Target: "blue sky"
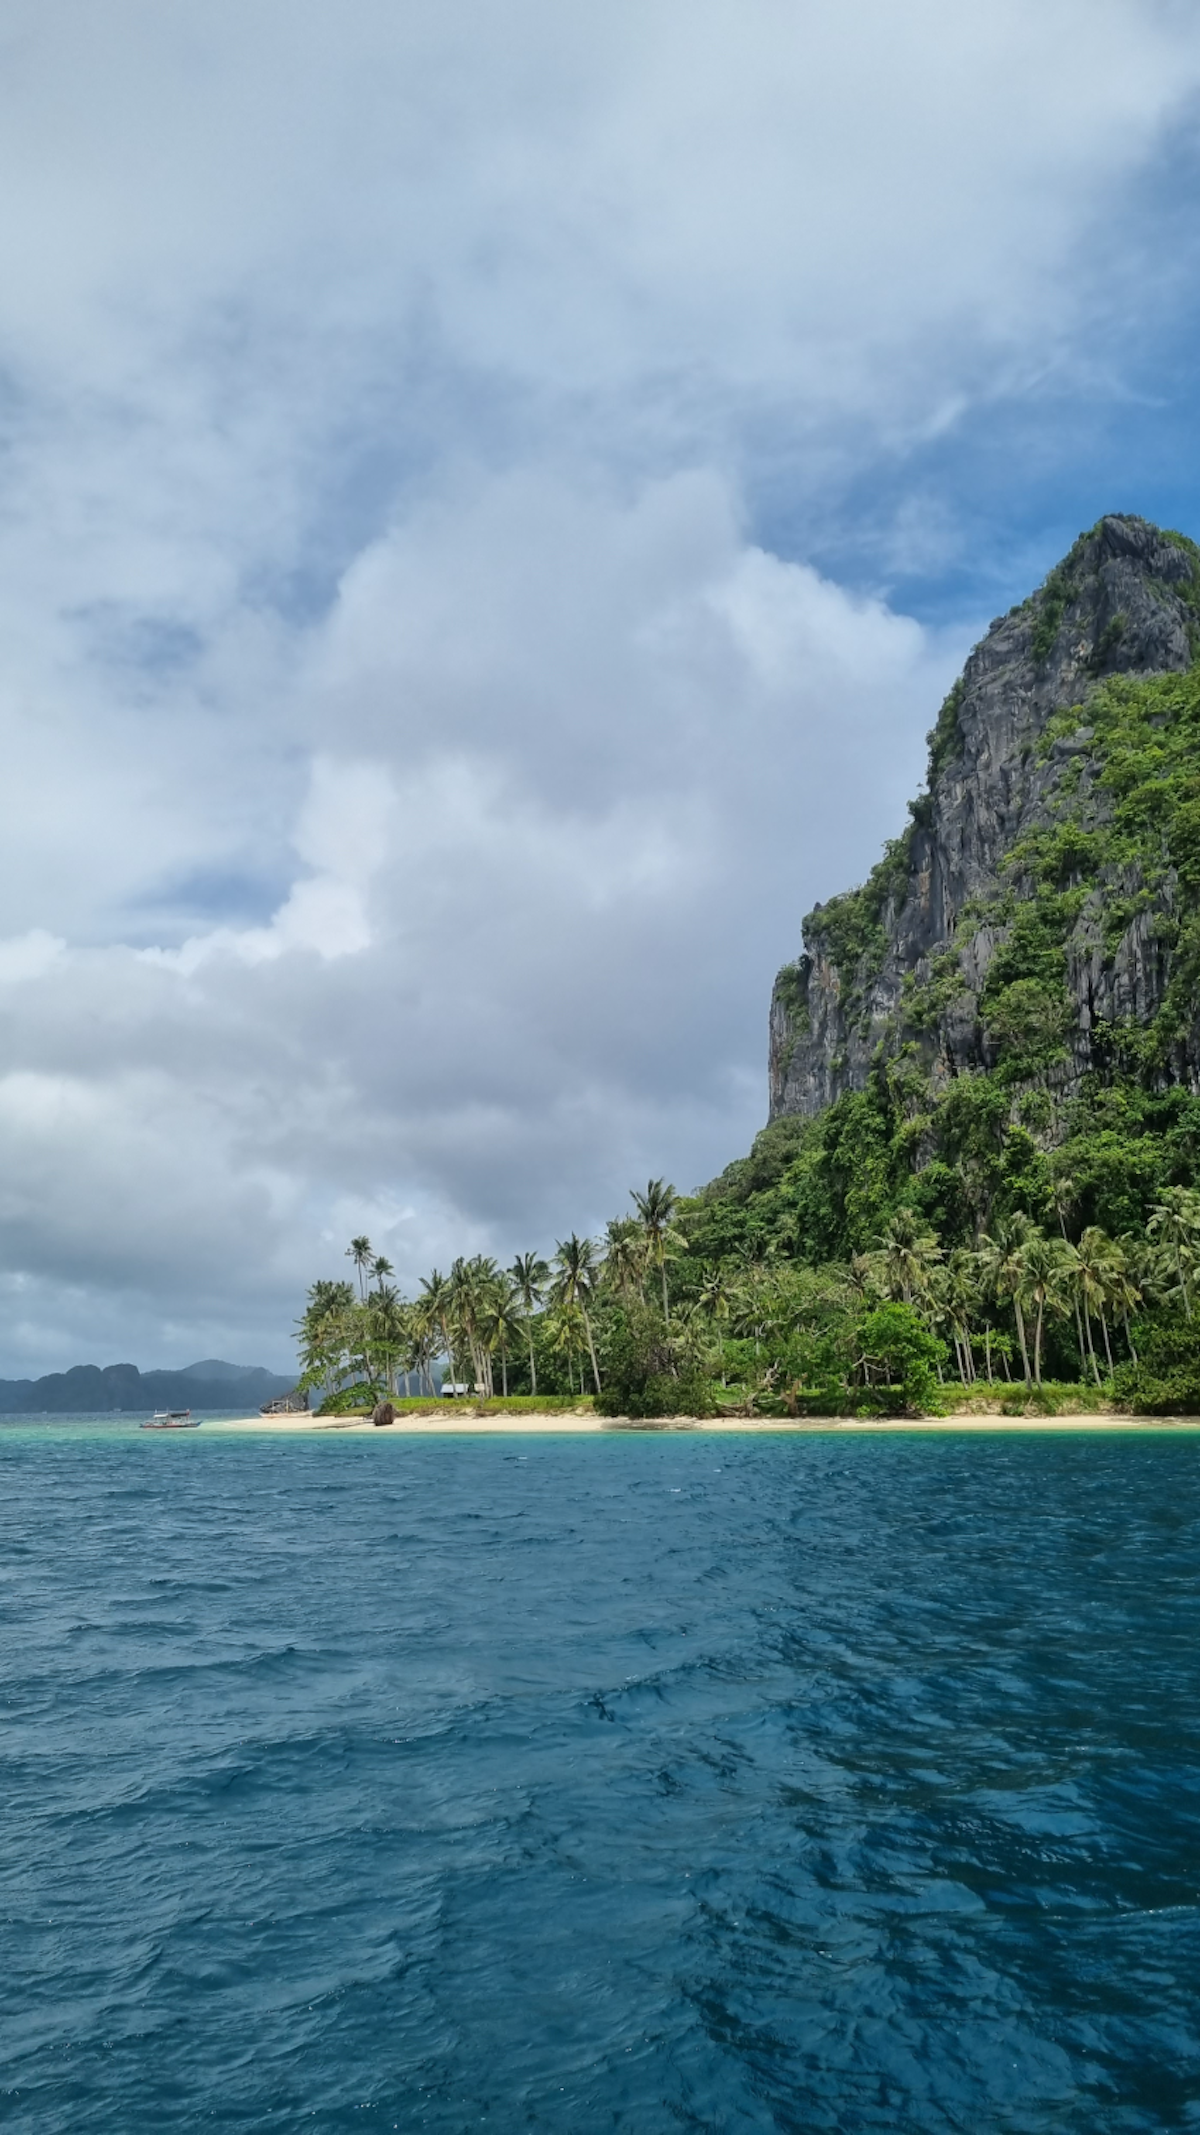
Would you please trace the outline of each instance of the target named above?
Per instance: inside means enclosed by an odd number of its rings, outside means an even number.
[[[11,0],[0,35],[0,727],[0,1372],[222,1354],[283,1367],[302,1291],[365,1228],[409,1283],[458,1251],[523,1249],[602,1222],[652,1172],[693,1187],[743,1148],[764,1116],[766,998],[811,903],[861,878],[922,778],[924,734],[970,642],[1108,508],[1196,531],[1200,17],[1176,0],[909,0],[607,0],[605,5],[189,0]]]

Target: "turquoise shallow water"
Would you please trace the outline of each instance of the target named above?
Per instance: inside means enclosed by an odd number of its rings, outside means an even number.
[[[143,1434],[121,1422],[0,1427],[3,1684],[3,2122],[23,2135],[193,2130],[678,2131],[1128,2131],[1200,2128],[1200,1436],[687,1437],[244,1439]]]

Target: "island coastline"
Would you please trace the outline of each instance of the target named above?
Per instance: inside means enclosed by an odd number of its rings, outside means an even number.
[[[1200,1416],[1140,1416],[1095,1412],[1056,1417],[966,1413],[919,1417],[707,1418],[678,1416],[652,1419],[635,1419],[566,1412],[500,1416],[422,1414],[398,1417],[390,1426],[374,1426],[369,1417],[303,1416],[224,1418],[204,1424],[208,1433],[309,1436],[347,1433],[406,1436],[482,1435],[489,1436],[697,1433],[727,1435],[964,1432],[1095,1432],[1200,1431]]]

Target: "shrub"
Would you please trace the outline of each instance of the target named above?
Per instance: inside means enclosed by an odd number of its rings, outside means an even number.
[[[685,1354],[683,1346],[656,1310],[638,1301],[616,1311],[605,1333],[603,1364],[603,1390],[594,1403],[599,1414],[637,1419],[678,1415],[706,1415],[715,1412],[713,1383],[700,1365]]]
[[[361,1382],[338,1390],[325,1397],[315,1413],[319,1416],[329,1416],[353,1414],[359,1412],[369,1413],[381,1399],[387,1398],[383,1387]]]
[[[883,1400],[898,1386],[906,1409],[935,1413],[943,1406],[943,1392],[936,1369],[947,1357],[944,1343],[930,1331],[913,1308],[903,1303],[888,1303],[865,1315],[861,1327],[862,1354],[880,1371],[884,1384],[864,1389],[865,1402],[870,1405],[873,1393]]]
[[[1133,1330],[1139,1361],[1119,1365],[1114,1373],[1113,1390],[1117,1399],[1136,1413],[1171,1413],[1200,1414],[1200,1320],[1166,1316],[1141,1322]]]

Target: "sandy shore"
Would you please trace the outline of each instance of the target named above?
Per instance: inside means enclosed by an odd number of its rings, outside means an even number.
[[[798,1420],[697,1419],[680,1417],[651,1422],[568,1413],[522,1414],[488,1418],[458,1415],[404,1415],[386,1429],[393,1435],[484,1435],[593,1434],[616,1431],[738,1433],[882,1433],[1033,1431],[1048,1432],[1095,1431],[1200,1430],[1200,1417],[1145,1418],[1112,1414],[1077,1414],[1053,1418],[964,1413],[920,1419],[825,1418]],[[252,1417],[215,1420],[204,1425],[207,1432],[290,1434],[368,1433],[373,1436],[387,1435],[365,1418]]]

